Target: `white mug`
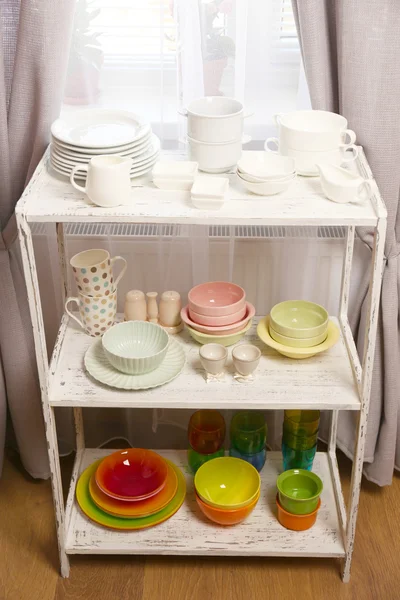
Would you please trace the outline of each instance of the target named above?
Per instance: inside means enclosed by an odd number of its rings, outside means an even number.
[[[99,206],[107,208],[129,203],[131,199],[131,192],[130,171],[132,162],[130,158],[114,155],[100,155],[92,158],[87,166],[80,164],[75,166],[70,175],[70,181],[74,188],[81,192],[85,193],[92,202]],[[86,185],[84,187],[76,183],[74,177],[77,171],[83,171],[87,171]]]

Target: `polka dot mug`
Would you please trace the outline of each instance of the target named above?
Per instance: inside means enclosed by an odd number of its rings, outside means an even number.
[[[101,249],[91,249],[79,253],[73,256],[70,261],[73,271],[75,280],[77,285],[78,293],[90,297],[99,297],[104,295],[107,290],[114,290],[125,273],[127,266],[126,260],[122,257],[118,256],[111,258],[108,251]],[[123,261],[124,265],[115,282],[112,270],[113,265],[118,260]]]
[[[106,290],[105,295],[96,297],[92,297],[82,294],[78,294],[78,297],[70,297],[66,300],[65,307],[67,314],[79,324],[89,336],[100,337],[114,324],[116,318],[117,304],[117,289],[112,290]],[[73,302],[76,303],[79,309],[80,319],[68,309],[68,305]]]

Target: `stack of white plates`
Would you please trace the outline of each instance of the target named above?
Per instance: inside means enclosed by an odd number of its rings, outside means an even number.
[[[93,156],[108,154],[118,154],[132,159],[131,178],[143,175],[152,169],[158,158],[160,150],[160,140],[152,133],[151,126],[132,113],[117,110],[96,109],[75,112],[58,119],[51,126],[52,141],[50,155],[50,162],[53,169],[58,173],[68,177],[75,166],[81,164],[87,164]],[[76,179],[86,180],[86,172],[77,170]]]

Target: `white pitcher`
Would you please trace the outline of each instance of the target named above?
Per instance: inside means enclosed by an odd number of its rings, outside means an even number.
[[[100,155],[92,158],[88,165],[76,165],[73,169],[70,176],[70,181],[74,188],[81,192],[84,192],[93,203],[102,207],[114,207],[124,204],[128,204],[131,200],[131,192],[130,171],[132,162],[131,159],[116,155]],[[86,186],[84,187],[76,183],[74,179],[75,173],[78,171],[87,170]]]

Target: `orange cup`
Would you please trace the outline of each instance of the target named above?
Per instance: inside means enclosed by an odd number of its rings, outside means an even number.
[[[308,514],[302,515],[293,514],[288,512],[280,505],[279,500],[278,493],[276,497],[276,502],[278,510],[278,519],[281,525],[288,529],[296,531],[304,531],[310,528],[315,524],[317,516],[318,511],[321,505],[321,501],[320,498],[317,507],[313,512]]]
[[[258,494],[254,500],[248,505],[235,510],[219,509],[207,504],[195,493],[197,503],[200,509],[207,518],[216,523],[222,525],[234,525],[242,522],[251,514],[259,499],[260,494]]]

